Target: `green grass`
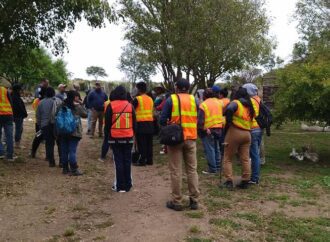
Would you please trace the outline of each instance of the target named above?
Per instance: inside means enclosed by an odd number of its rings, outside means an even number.
[[[209,223],[221,228],[223,227],[228,228],[237,229],[241,227],[241,225],[237,223],[232,221],[233,220],[218,218],[213,218],[211,219],[210,219]]]
[[[201,233],[201,229],[198,227],[200,226],[194,225],[190,227],[189,232],[195,234]]]
[[[99,229],[103,229],[109,227],[110,227],[115,224],[113,222],[110,218],[109,220],[103,222],[95,225],[95,227]]]
[[[199,219],[204,217],[204,212],[200,210],[201,211],[190,211],[185,213],[185,217],[186,216],[190,218]]]
[[[192,238],[187,238],[186,241],[189,242],[212,242],[212,240],[211,239],[199,238],[194,237]]]
[[[74,235],[75,233],[74,229],[72,228],[67,228],[64,233],[63,235],[66,237],[70,237]]]

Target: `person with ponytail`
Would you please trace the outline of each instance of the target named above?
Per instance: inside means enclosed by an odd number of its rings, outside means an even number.
[[[248,188],[249,183],[251,174],[251,168],[249,160],[249,150],[251,142],[251,137],[250,132],[252,125],[253,119],[255,116],[255,111],[253,105],[249,96],[245,88],[240,87],[236,93],[233,101],[229,103],[225,111],[226,121],[226,134],[224,144],[224,175],[227,181],[222,185],[230,190],[234,189],[233,188],[233,178],[232,161],[235,153],[239,153],[240,160],[242,163],[242,181],[237,187],[244,189]]]

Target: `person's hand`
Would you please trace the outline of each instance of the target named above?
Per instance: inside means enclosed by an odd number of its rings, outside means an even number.
[[[206,129],[206,131],[207,135],[211,135],[211,130],[210,129]]]

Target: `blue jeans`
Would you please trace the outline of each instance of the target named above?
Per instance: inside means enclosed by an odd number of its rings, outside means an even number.
[[[62,137],[60,138],[61,152],[61,159],[63,167],[64,168],[68,168],[68,164],[70,163],[70,165],[71,169],[75,169],[77,166],[77,161],[76,157],[77,147],[80,140],[81,139],[70,137]]]
[[[112,144],[111,147],[112,147],[115,164],[116,175],[115,186],[116,190],[118,191],[123,190],[128,191],[131,189],[132,185],[131,171],[132,151],[132,144]]]
[[[209,172],[215,173],[219,171],[220,171],[220,138],[216,137],[212,134],[201,138],[202,140],[203,145],[206,158],[208,162]]]
[[[91,130],[91,124],[92,114],[92,110],[91,109],[87,109],[87,129],[89,133]]]
[[[23,131],[23,123],[24,119],[22,118],[14,118],[15,128],[15,142],[20,142],[21,140],[22,135]]]
[[[260,147],[262,139],[262,130],[260,129],[256,129],[252,131],[251,132],[251,143],[250,148],[251,168],[252,171],[251,180],[255,182],[259,182],[260,176]]]
[[[0,155],[3,156],[4,154],[4,147],[2,143],[2,130],[4,129],[6,141],[7,151],[7,159],[12,159],[13,157],[13,121],[11,120],[7,120],[9,121],[1,122],[0,123]]]

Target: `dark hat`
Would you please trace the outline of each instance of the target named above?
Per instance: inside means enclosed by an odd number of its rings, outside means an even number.
[[[15,84],[12,86],[12,90],[14,91],[18,91],[22,90],[22,88],[21,84]]]
[[[180,80],[176,82],[176,86],[179,90],[184,91],[188,91],[190,87],[190,84],[188,80],[182,78],[181,80],[180,78]]]

